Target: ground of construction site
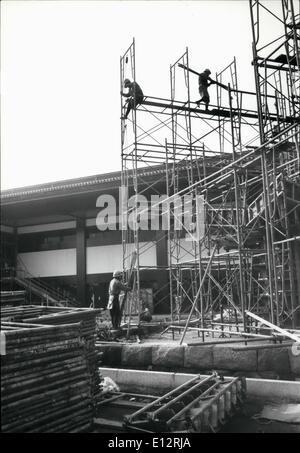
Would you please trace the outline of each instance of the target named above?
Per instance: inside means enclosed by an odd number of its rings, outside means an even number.
[[[145,91],[139,61],[142,50],[136,38],[120,49],[119,72],[120,105],[117,112],[120,138],[119,163],[116,171],[1,190],[1,433],[98,433],[101,445],[113,448],[189,448],[196,445],[194,435],[208,433],[300,433],[300,19],[299,2],[292,0],[248,0],[247,8],[251,55],[248,69],[253,85],[240,81],[236,56],[216,72],[193,64],[193,55],[187,46],[169,66],[169,90],[163,99]]]

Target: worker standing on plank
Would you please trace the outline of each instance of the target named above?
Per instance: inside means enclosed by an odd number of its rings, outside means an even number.
[[[204,72],[199,74],[199,91],[201,98],[200,100],[196,102],[198,106],[202,100],[205,104],[205,107],[207,111],[210,100],[210,97],[208,91],[208,87],[213,83],[214,83],[209,76],[210,76],[211,72],[209,69],[205,69],[205,71]]]
[[[139,85],[135,82],[131,82],[129,79],[125,79],[124,83],[124,87],[129,89],[128,93],[125,93],[121,92],[121,95],[128,98],[126,102],[127,104],[127,109],[125,115],[122,119],[127,119],[129,113],[131,109],[135,109],[138,105],[142,103],[144,95],[143,94],[142,90]]]
[[[113,278],[110,283],[109,288],[109,299],[107,307],[110,311],[111,319],[113,328],[117,330],[120,326],[121,320],[122,315],[120,307],[120,302],[119,298],[121,291],[128,291],[131,289],[126,285],[124,285],[121,281],[122,276],[122,272],[118,271],[114,271]]]

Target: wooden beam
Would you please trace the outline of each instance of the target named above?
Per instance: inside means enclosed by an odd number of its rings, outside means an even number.
[[[258,316],[247,310],[245,310],[246,315],[260,322],[265,325],[269,326],[270,327],[274,330],[282,334],[286,337],[290,338],[298,343],[300,343],[300,336],[298,336],[286,330],[281,328],[266,320]]]

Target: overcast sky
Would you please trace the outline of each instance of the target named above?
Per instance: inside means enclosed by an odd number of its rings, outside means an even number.
[[[120,72],[119,67],[120,57],[136,37],[136,78],[147,96],[170,98],[169,68],[183,53],[188,45],[191,68],[198,70],[211,69],[213,73],[220,71],[236,56],[238,65],[239,89],[254,89],[251,43],[252,39],[248,0],[221,1],[49,1],[3,1],[1,7],[1,189],[5,189],[120,170]],[[192,80],[191,94],[197,98],[197,77]],[[272,0],[269,4],[280,8],[280,1]],[[272,23],[264,30],[272,36]]]

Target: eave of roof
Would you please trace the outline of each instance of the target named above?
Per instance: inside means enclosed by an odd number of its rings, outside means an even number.
[[[61,195],[73,193],[77,193],[81,189],[95,187],[95,189],[99,189],[103,185],[110,183],[116,183],[116,187],[121,184],[121,171],[109,173],[94,175],[86,177],[54,182],[31,186],[29,186],[1,191],[1,203],[27,199],[30,199],[35,196],[44,195],[51,193],[54,195]],[[143,168],[139,170],[140,175],[145,177],[162,174],[165,172],[165,168],[159,168],[155,168],[147,169]]]
[[[101,190],[101,186],[105,187],[105,184],[116,183],[116,187],[120,186],[121,182],[121,174],[120,170],[115,172],[101,174],[61,181],[57,181],[38,185],[29,186],[1,191],[1,197],[0,199],[2,204],[21,201],[31,200],[36,197],[48,195],[55,196],[75,194],[80,193],[81,190],[85,191],[90,189]],[[157,165],[149,167],[142,167],[137,170],[140,177],[149,177],[153,176],[164,175],[166,170],[164,165]],[[227,155],[222,156],[214,156],[206,157],[206,166],[214,170],[216,165],[220,164],[228,159]],[[169,171],[173,172],[173,168],[171,165]],[[184,164],[182,170],[187,167]],[[131,169],[128,175],[132,174]]]

